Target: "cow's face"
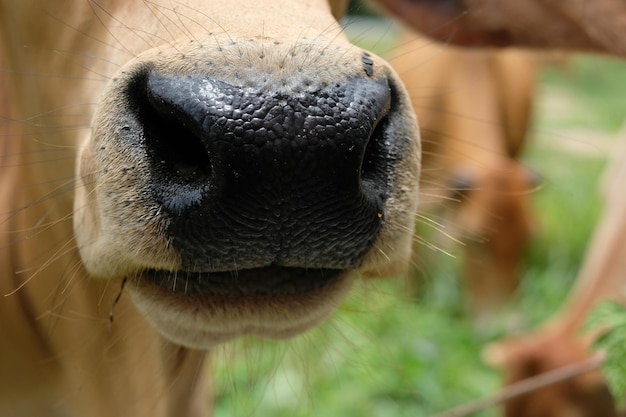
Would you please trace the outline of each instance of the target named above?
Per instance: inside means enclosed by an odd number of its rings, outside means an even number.
[[[169,339],[193,347],[207,347],[244,334],[283,339],[313,326],[329,314],[344,295],[355,272],[378,274],[402,267],[409,257],[417,192],[419,164],[419,141],[416,123],[404,89],[389,66],[379,58],[348,43],[327,6],[318,2],[245,2],[245,12],[234,16],[231,5],[220,8],[211,1],[186,1],[174,9],[160,5],[161,18],[154,23],[154,11],[142,4],[110,9],[117,26],[136,27],[144,18],[163,41],[153,48],[150,44],[121,66],[101,96],[93,121],[92,133],[81,145],[77,172],[79,185],[75,201],[74,228],[82,260],[92,276],[108,279],[126,277],[139,308]],[[186,20],[192,11],[194,18],[187,24],[175,23]]]

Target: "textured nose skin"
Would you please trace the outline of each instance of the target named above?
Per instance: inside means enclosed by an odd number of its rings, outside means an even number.
[[[153,197],[170,217],[168,234],[174,246],[179,249],[184,267],[189,270],[229,270],[273,265],[312,268],[356,268],[379,231],[383,218],[382,206],[387,194],[386,164],[389,158],[382,126],[390,103],[390,89],[385,79],[353,78],[343,83],[316,90],[287,94],[231,85],[211,78],[163,76],[149,72],[138,86],[138,117],[143,127],[143,142],[151,164]]]

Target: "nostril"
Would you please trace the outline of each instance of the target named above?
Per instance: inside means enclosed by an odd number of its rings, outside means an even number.
[[[167,174],[170,180],[174,181],[179,180],[185,184],[194,183],[201,183],[210,179],[211,173],[211,163],[207,152],[199,138],[176,122],[161,118],[157,115],[146,120],[148,124],[144,131],[146,141],[152,151],[152,158],[161,166],[159,170]]]
[[[196,136],[185,130],[182,126],[163,120],[152,124],[148,132],[146,132],[146,140],[154,144],[153,148],[154,152],[153,158],[159,162],[162,166],[163,170],[171,174],[173,179],[178,178],[182,180],[186,183],[193,182],[201,182],[208,179],[211,174],[211,164],[206,150]]]
[[[383,179],[387,177],[390,150],[391,144],[391,139],[387,136],[388,128],[388,115],[390,111],[391,103],[391,95],[380,109],[371,129],[364,152],[363,157],[360,174],[361,178],[361,182],[366,192],[373,195],[379,194],[386,184]]]
[[[208,152],[201,137],[202,133],[194,120],[190,118],[187,112],[176,104],[157,94],[147,83],[145,94],[146,100],[142,107],[141,121],[144,127],[144,133],[147,146],[154,153],[153,157],[162,167],[166,171],[182,180],[186,183],[191,182],[205,181],[211,175],[211,163]]]
[[[369,138],[365,150],[361,170],[361,177],[363,181],[367,181],[376,177],[376,172],[381,169],[380,165],[381,155],[384,143],[385,122],[384,118],[375,125]]]
[[[157,199],[161,201],[165,208],[175,212],[180,212],[189,206],[198,203],[211,183],[213,167],[210,157],[210,152],[203,141],[201,130],[185,109],[181,109],[177,103],[168,99],[153,89],[145,76],[139,76],[131,85],[128,94],[135,110],[137,118],[142,130],[143,145],[151,165],[151,171],[161,188],[157,192]]]

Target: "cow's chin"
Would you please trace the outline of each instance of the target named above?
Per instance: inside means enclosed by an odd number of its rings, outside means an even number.
[[[170,341],[194,349],[208,349],[239,337],[250,336],[273,339],[283,339],[292,337],[314,327],[327,317],[343,299],[348,291],[352,281],[349,272],[338,270],[266,267],[233,272],[191,273],[187,272],[145,271],[134,284],[128,286],[138,308],[153,325]]]

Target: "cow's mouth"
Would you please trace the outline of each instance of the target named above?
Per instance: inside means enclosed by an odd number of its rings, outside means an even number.
[[[204,272],[145,270],[129,288],[139,309],[152,324],[169,340],[191,348],[206,349],[242,336],[251,336],[274,339],[282,339],[292,337],[317,325],[335,309],[345,296],[352,283],[351,274],[347,270],[334,269],[268,266],[224,272]]]
[[[320,290],[329,285],[342,276],[345,271],[338,269],[306,268],[271,266],[265,267],[219,272],[202,272],[149,270],[144,273],[142,278],[154,284],[160,289],[167,292],[190,295],[190,297],[229,298],[244,298],[267,299],[302,295]]]

